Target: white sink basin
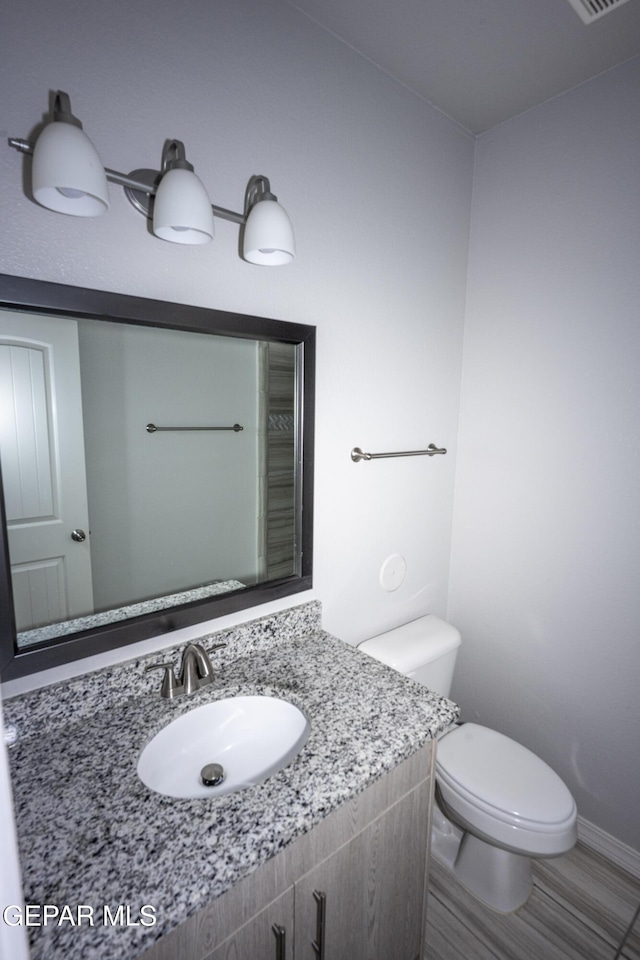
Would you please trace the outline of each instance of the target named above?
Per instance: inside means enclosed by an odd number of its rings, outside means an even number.
[[[266,696],[240,696],[208,703],[183,714],[163,728],[146,746],[139,757],[137,772],[143,783],[156,792],[176,798],[191,798],[220,796],[260,783],[289,763],[303,747],[310,733],[310,723],[299,709],[285,700]],[[204,785],[201,774],[204,768],[218,763],[224,770],[224,779],[217,785]],[[214,781],[220,771],[208,769],[204,777]]]

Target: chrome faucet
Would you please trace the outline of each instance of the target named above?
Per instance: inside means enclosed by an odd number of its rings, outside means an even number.
[[[161,698],[172,699],[182,695],[189,695],[202,687],[211,683],[213,678],[213,668],[207,653],[200,643],[189,643],[184,651],[181,668],[177,678],[174,672],[173,664],[168,662],[146,666],[147,671],[161,669],[165,671],[161,687]],[[222,643],[214,646],[212,650],[227,646]]]

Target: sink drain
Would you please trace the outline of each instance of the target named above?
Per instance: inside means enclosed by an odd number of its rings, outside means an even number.
[[[200,775],[203,785],[207,787],[213,787],[219,785],[224,779],[225,775],[223,767],[217,763],[212,763],[204,766],[201,771]]]

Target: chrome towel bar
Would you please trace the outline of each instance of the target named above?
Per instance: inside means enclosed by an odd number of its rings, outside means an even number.
[[[198,426],[190,427],[186,426],[168,427],[159,427],[152,423],[146,424],[146,429],[148,433],[175,431],[231,431],[238,432],[243,430],[243,427],[237,423],[229,427],[218,427]]]
[[[379,453],[365,453],[358,447],[353,448],[351,452],[351,459],[355,462],[362,460],[370,460],[382,458],[418,456],[426,456],[443,455],[447,453],[446,448],[437,448],[434,444],[430,444],[426,450],[421,450],[397,452]]]

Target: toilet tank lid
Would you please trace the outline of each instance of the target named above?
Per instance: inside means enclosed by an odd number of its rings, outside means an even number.
[[[400,672],[406,674],[435,659],[457,649],[461,642],[461,635],[456,628],[434,615],[427,615],[378,635],[359,644],[359,649]]]

